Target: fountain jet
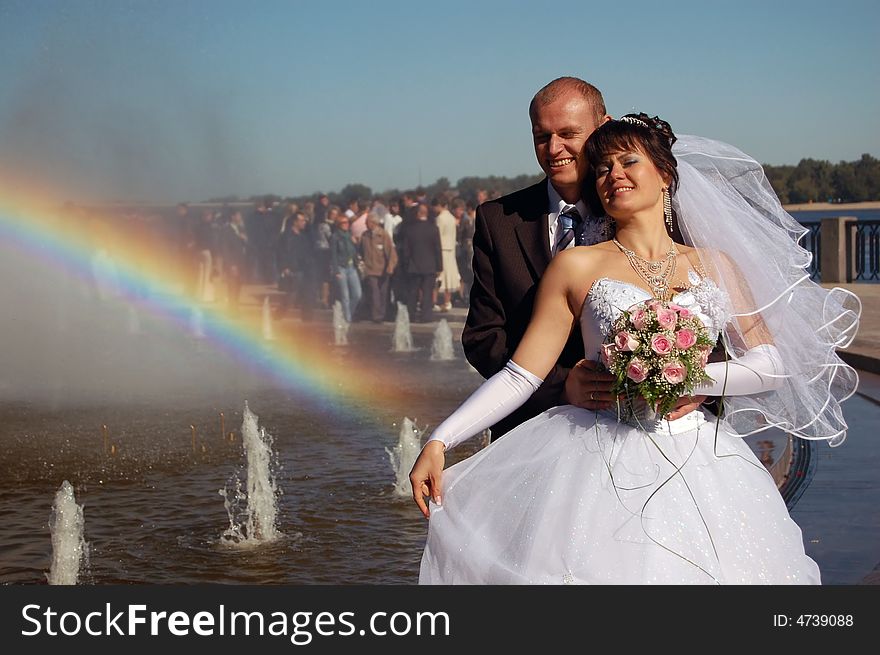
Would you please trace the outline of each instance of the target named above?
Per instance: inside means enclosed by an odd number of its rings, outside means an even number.
[[[65,479],[55,496],[50,523],[51,540],[53,548],[52,563],[47,577],[49,585],[77,585],[81,565],[88,562],[88,546],[83,537],[84,519],[83,508],[76,503],[72,485]]]
[[[435,330],[433,340],[430,360],[435,361],[448,361],[454,359],[454,353],[452,341],[452,333],[447,320],[444,318],[438,324]]]
[[[401,424],[398,437],[398,442],[392,449],[386,448],[392,468],[395,473],[394,495],[406,497],[411,496],[411,487],[409,479],[409,474],[421,448],[421,439],[425,429],[419,430],[409,418],[405,417]]]
[[[278,513],[277,498],[280,493],[272,470],[274,458],[271,435],[258,425],[258,419],[245,402],[242,430],[242,441],[246,464],[246,486],[243,490],[240,476],[236,472],[231,481],[232,491],[229,484],[218,492],[223,496],[230,524],[220,538],[224,543],[232,545],[256,545],[274,541],[283,536],[276,526]]]
[[[411,352],[417,349],[414,346],[411,332],[409,315],[407,307],[401,303],[398,304],[394,333],[392,339],[392,352]]]

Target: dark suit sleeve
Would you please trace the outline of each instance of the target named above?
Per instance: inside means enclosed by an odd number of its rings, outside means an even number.
[[[285,235],[282,236],[275,245],[275,255],[276,265],[280,273],[280,271],[288,267],[286,245],[287,245]]]
[[[409,265],[411,257],[410,253],[409,242],[407,236],[407,230],[403,229],[403,225],[401,225],[398,235],[395,239],[395,244],[397,249],[398,261],[398,271],[400,275],[409,272]]]
[[[492,236],[491,221],[485,214],[482,205],[477,208],[473,241],[474,254],[473,259],[474,282],[471,290],[469,312],[462,334],[462,344],[466,358],[483,377],[487,378],[498,372],[512,356],[517,344],[510,343],[506,329],[508,318],[496,287],[495,261],[497,256]],[[519,410],[493,427],[493,433],[501,434],[530,417],[550,408],[564,403],[562,396],[570,368],[556,364],[546,377],[542,385]]]
[[[474,252],[472,264],[474,279],[470,294],[469,309],[466,323],[462,333],[462,343],[465,355],[470,364],[486,379],[499,371],[506,363],[512,354],[508,349],[507,336],[505,329],[506,317],[504,308],[496,292],[494,265],[494,248],[488,224],[482,205],[476,210],[475,229],[473,244]]]
[[[546,376],[543,383],[530,399],[532,403],[542,411],[549,408],[560,405],[567,404],[567,401],[563,398],[565,383],[571,368],[563,366],[557,363]]]

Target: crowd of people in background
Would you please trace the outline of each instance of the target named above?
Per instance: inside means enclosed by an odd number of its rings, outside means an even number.
[[[201,303],[225,303],[232,314],[239,312],[243,285],[251,284],[276,286],[272,309],[274,318],[296,315],[308,321],[316,310],[329,309],[339,300],[345,321],[395,321],[398,302],[406,306],[412,322],[429,322],[439,313],[449,312],[453,307],[466,307],[473,278],[472,266],[475,207],[494,195],[480,190],[472,202],[451,194],[428,198],[425,194],[407,193],[392,199],[379,197],[354,199],[344,205],[333,204],[325,193],[303,204],[263,201],[229,204],[177,205],[174,215],[163,217],[162,226],[166,250],[169,238],[187,285],[186,292]],[[134,211],[133,222],[147,223],[149,218]]]

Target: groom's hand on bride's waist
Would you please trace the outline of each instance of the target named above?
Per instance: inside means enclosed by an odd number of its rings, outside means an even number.
[[[571,370],[566,379],[563,401],[581,408],[589,410],[600,410],[610,408],[616,401],[610,390],[613,377],[609,372],[603,369],[599,363],[591,360],[581,359]]]
[[[700,395],[696,396],[685,396],[680,398],[672,411],[665,416],[666,419],[671,421],[682,417],[699,408],[702,403],[706,401],[707,396]]]

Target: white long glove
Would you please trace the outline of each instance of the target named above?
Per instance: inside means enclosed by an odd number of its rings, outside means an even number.
[[[695,388],[693,395],[719,396],[750,395],[777,389],[784,383],[784,369],[780,353],[774,345],[763,344],[750,349],[737,359],[724,362],[714,362],[707,365],[705,371],[715,381],[701,384]]]
[[[485,381],[462,405],[437,427],[428,441],[441,441],[447,450],[488,428],[520,407],[542,384],[543,380],[515,363],[510,359],[503,369]]]

